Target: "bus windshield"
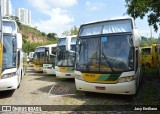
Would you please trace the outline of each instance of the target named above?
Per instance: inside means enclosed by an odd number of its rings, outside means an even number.
[[[55,65],[56,51],[56,47],[50,47],[52,48],[47,47],[46,46],[45,51],[44,63],[49,64],[54,64]],[[48,50],[51,49],[50,51]],[[51,50],[51,54],[50,52]]]
[[[74,58],[75,56],[74,55],[76,54],[66,51],[66,46],[60,46],[58,47],[57,56],[57,66],[73,66],[74,64]],[[75,50],[75,45],[71,45],[71,50]]]
[[[3,41],[3,58],[2,67],[3,65],[2,70],[3,70],[11,68],[15,68],[16,66],[16,44],[15,46],[16,42],[15,37],[4,35],[3,38],[4,36]]]
[[[142,54],[147,54],[147,55],[151,54],[151,48],[143,48],[142,50]]]
[[[77,63],[76,65],[78,70],[83,71],[106,72],[119,72],[128,71],[132,69],[133,69],[133,49],[130,43],[130,39],[131,35],[130,34],[126,35],[127,34],[123,34],[119,35],[108,35],[110,36],[105,35],[101,36],[101,35],[94,36],[90,36],[86,38],[81,37],[78,42],[80,45],[79,44],[77,48],[78,52],[78,56],[79,56],[76,62]]]
[[[39,47],[41,48],[37,48],[35,49],[34,58],[34,63],[36,64],[40,64],[44,62],[45,52],[45,48],[43,47]]]

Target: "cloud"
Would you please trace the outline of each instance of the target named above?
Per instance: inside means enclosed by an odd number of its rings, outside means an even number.
[[[28,0],[28,1],[32,7],[40,12],[41,13],[46,15],[44,16],[50,17],[46,20],[39,20],[38,16],[37,19],[33,19],[33,22],[36,22],[31,24],[33,24],[33,26],[36,26],[39,30],[44,32],[47,33],[51,33],[53,32],[58,34],[59,35],[66,30],[70,29],[72,27],[71,23],[74,21],[74,17],[67,11],[67,8],[71,7],[77,4],[77,0]]]
[[[69,13],[65,10],[63,10],[59,8],[55,9],[52,9],[50,12],[51,16],[50,14],[50,19],[43,21],[45,20],[41,20],[35,23],[34,26],[37,26],[38,29],[44,32],[49,33],[53,33],[53,32],[58,34],[59,35],[67,29],[71,28],[71,24],[69,23],[72,23],[74,20],[74,18],[68,14]]]
[[[94,10],[99,10],[105,7],[106,5],[104,3],[96,2],[92,2],[88,1],[86,2],[86,6],[89,10],[96,11]]]
[[[32,6],[41,12],[45,13],[46,12],[53,9],[58,8],[67,8],[73,6],[77,4],[77,0],[28,0],[28,1],[30,4]]]

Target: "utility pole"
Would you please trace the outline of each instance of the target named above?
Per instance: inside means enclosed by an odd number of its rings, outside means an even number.
[[[150,26],[150,33],[152,39],[152,26]]]

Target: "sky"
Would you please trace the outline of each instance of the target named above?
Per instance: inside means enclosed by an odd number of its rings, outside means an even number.
[[[37,27],[41,32],[50,33],[57,33],[59,37],[64,31],[69,30],[74,26],[74,25],[78,27],[82,24],[88,22],[113,18],[118,17],[127,16],[126,13],[127,8],[125,6],[125,0],[11,0],[12,6],[12,14],[15,15],[15,9],[18,8],[24,8],[30,10],[32,14],[31,13],[32,18],[31,22],[33,27]],[[143,20],[139,19],[139,18],[135,20],[136,25],[139,30],[141,36],[143,36],[150,37],[152,32],[152,36],[157,38],[159,35],[159,30],[156,34],[152,28],[148,26],[147,18],[145,17]]]

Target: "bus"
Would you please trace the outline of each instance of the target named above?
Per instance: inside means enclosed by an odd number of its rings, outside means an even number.
[[[50,75],[55,74],[55,67],[56,53],[57,44],[50,44],[52,45],[47,45],[45,48],[45,58],[43,66],[43,73],[48,74]]]
[[[29,60],[29,64],[33,65],[33,58],[34,52],[29,52],[28,56]]]
[[[160,78],[160,39],[159,37],[156,44],[157,54],[157,65],[158,75]]]
[[[123,18],[118,18],[87,23],[81,25],[79,31],[77,38],[76,49],[76,56],[74,74],[75,72],[75,83],[77,90],[82,91],[86,91],[102,93],[117,94],[121,94],[132,95],[136,94],[136,92],[142,77],[141,72],[140,56],[141,52],[140,47],[140,36],[138,30],[135,25],[134,19],[131,17],[121,17]]]
[[[23,73],[24,71],[23,75],[26,75],[27,68],[28,64],[27,57],[28,57],[26,52],[23,52],[22,54],[22,58],[23,62],[22,60],[23,66]]]
[[[0,51],[1,55],[0,60],[0,91],[9,90],[14,90],[18,88],[22,79],[24,75],[23,64],[23,58],[22,53],[23,55],[22,48],[22,36],[19,32],[18,34],[18,28],[17,24],[14,20],[8,19],[2,19],[1,17],[0,23],[2,23],[1,29],[2,30],[0,38]]]
[[[74,78],[75,76],[74,72],[74,68],[75,52],[76,39],[76,35],[71,35],[73,36],[68,36],[60,38],[59,39],[57,46],[57,56],[55,70],[56,68],[56,77],[59,78]],[[71,49],[68,51],[67,52],[66,48],[67,44],[68,46]],[[69,45],[66,43],[69,42],[70,42]]]
[[[157,51],[156,44],[153,44],[150,46],[141,47],[142,55],[141,54],[141,59],[142,67],[155,68],[157,68]]]
[[[33,70],[36,72],[43,72],[43,66],[45,54],[45,46],[40,46],[36,47],[34,52],[33,59]]]

